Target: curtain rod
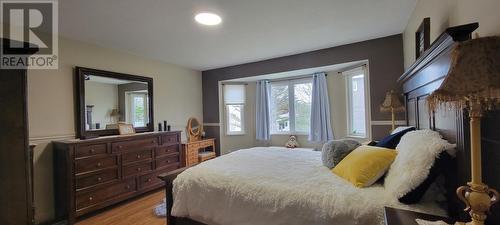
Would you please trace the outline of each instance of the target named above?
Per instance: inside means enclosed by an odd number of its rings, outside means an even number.
[[[360,67],[365,67],[368,65],[365,63],[362,64],[349,67],[348,68],[338,72],[339,74],[353,70]]]
[[[232,82],[228,81],[230,82],[222,82],[221,85],[227,85],[225,84],[230,85],[248,85],[248,83],[246,82]]]
[[[314,74],[310,74],[306,75],[294,76],[290,78],[286,78],[286,77],[284,78],[270,79],[267,81],[272,82],[284,81],[291,80],[296,80],[308,78],[312,78]],[[326,72],[324,72],[326,77],[327,75],[328,77],[328,73]]]

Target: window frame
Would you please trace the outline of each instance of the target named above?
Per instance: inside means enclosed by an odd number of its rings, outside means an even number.
[[[290,127],[289,131],[280,131],[274,130],[272,125],[270,125],[270,134],[273,135],[308,135],[310,131],[305,132],[303,131],[296,131],[295,124],[295,89],[294,85],[298,84],[311,83],[312,86],[312,76],[307,78],[303,78],[286,80],[276,81],[271,81],[270,86],[271,90],[273,84],[278,85],[283,85],[288,87],[288,94],[289,116],[289,127]],[[270,104],[269,109],[271,112],[272,103],[271,105],[272,99],[270,99],[269,104]],[[271,123],[275,123],[272,120]],[[310,128],[310,123],[309,126]]]
[[[132,124],[135,128],[135,119],[133,107],[134,105],[133,100],[134,96],[140,96],[144,98],[143,102],[145,110],[144,111],[146,111],[146,109],[149,104],[149,98],[147,92],[143,91],[127,91],[129,92],[125,92],[125,109],[127,112],[125,116],[125,120],[126,122]],[[145,112],[144,114],[144,118],[143,118],[145,123],[144,126],[149,122],[149,115]],[[139,126],[139,127],[143,127],[143,126]]]
[[[346,90],[346,114],[347,122],[346,126],[347,130],[347,137],[363,139],[371,139],[371,122],[370,95],[369,78],[369,74],[368,69],[366,65],[360,66],[347,71],[342,72],[343,77],[344,75],[346,86],[345,84]],[[364,76],[364,93],[365,93],[364,97],[365,103],[365,134],[363,135],[355,134],[351,132],[352,116],[352,104],[351,93],[353,88],[350,81],[352,77],[359,75],[361,72]]]
[[[226,103],[225,98],[225,89],[223,86],[222,90],[222,94],[223,94],[222,98],[224,105],[224,114],[225,118],[224,120],[226,124],[225,128],[225,132],[226,136],[231,136],[246,135],[246,124],[245,116],[247,97],[247,91],[246,84],[236,83],[225,83],[222,85],[239,85],[243,86],[243,102],[241,103]],[[229,106],[242,106],[241,115],[241,131],[230,131],[230,125]]]

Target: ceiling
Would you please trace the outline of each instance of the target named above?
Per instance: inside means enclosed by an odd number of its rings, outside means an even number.
[[[232,0],[84,0],[59,0],[59,32],[61,36],[128,52],[140,56],[158,60],[198,70],[204,70],[245,63],[294,54],[402,33],[415,6],[417,0]],[[209,11],[217,13],[222,17],[223,21],[220,25],[211,27],[196,24],[193,18],[196,12]]]

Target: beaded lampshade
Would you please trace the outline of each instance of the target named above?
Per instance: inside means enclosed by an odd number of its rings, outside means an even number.
[[[380,111],[383,112],[392,112],[393,109],[394,111],[395,112],[401,112],[405,110],[405,108],[400,99],[400,97],[397,93],[392,90],[388,92],[387,91],[384,101],[380,107]]]
[[[468,106],[472,100],[480,104],[486,109],[490,109],[498,103],[500,98],[500,36],[490,37],[478,38],[460,43],[453,49],[451,65],[448,74],[440,87],[427,98],[431,109],[435,109],[440,105],[444,105],[459,108]]]

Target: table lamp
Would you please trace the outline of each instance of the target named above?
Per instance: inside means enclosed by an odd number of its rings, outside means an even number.
[[[384,101],[380,107],[380,111],[383,112],[391,112],[392,127],[391,131],[395,129],[395,113],[400,112],[404,112],[405,108],[403,104],[402,104],[400,100],[400,96],[392,90],[388,92],[387,91]]]
[[[434,110],[440,106],[452,109],[462,109],[467,108],[469,113],[470,121],[471,163],[471,180],[468,184],[457,189],[457,195],[466,205],[465,211],[468,211],[473,221],[466,224],[479,225],[483,225],[487,217],[487,213],[492,205],[498,201],[499,193],[482,182],[481,159],[481,134],[480,123],[483,112],[493,109],[500,101],[500,37],[483,37],[461,42],[453,49],[450,68],[446,77],[438,89],[433,92],[428,98],[430,110]]]

